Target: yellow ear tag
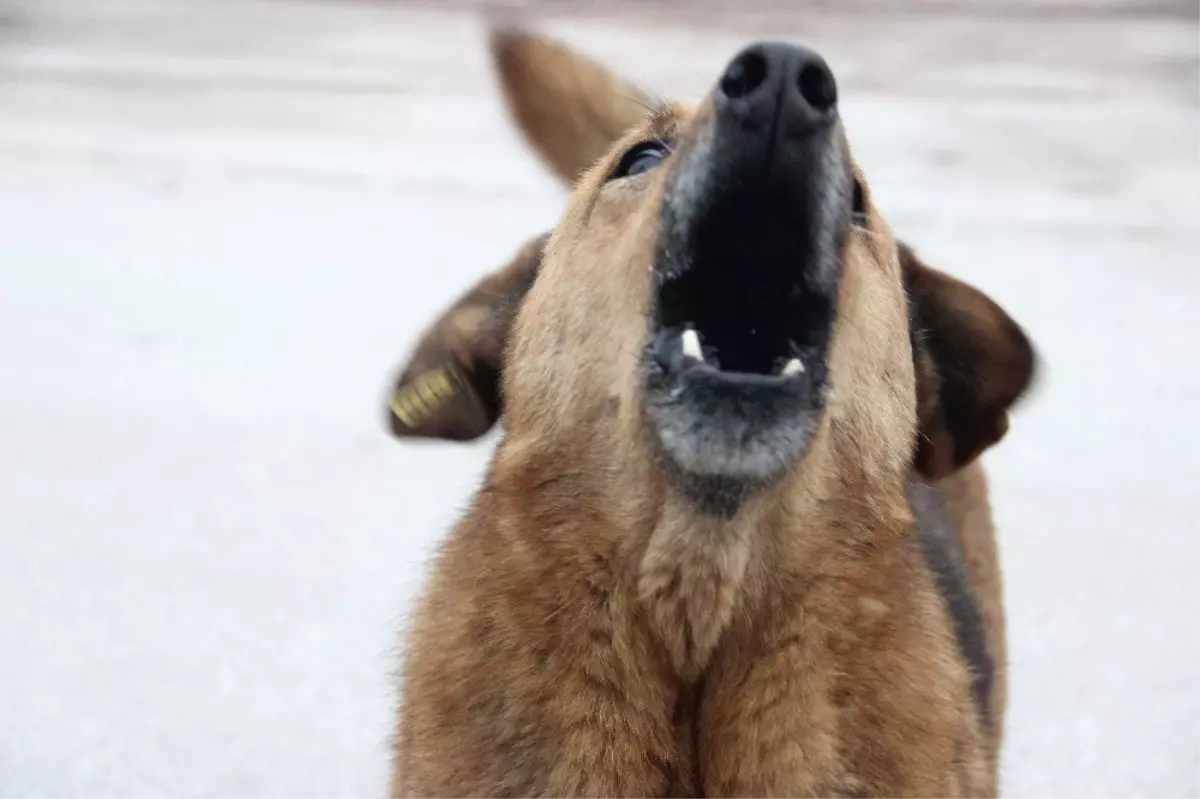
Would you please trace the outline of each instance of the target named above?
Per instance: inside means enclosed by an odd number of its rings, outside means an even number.
[[[452,366],[445,366],[432,369],[419,375],[401,387],[393,397],[390,407],[394,415],[407,427],[411,429],[421,426],[457,394],[461,378]]]

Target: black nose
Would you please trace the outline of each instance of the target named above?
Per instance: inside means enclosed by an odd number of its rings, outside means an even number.
[[[782,134],[799,134],[832,121],[836,115],[837,89],[832,73],[822,57],[808,48],[780,43],[763,42],[749,46],[731,61],[720,80],[715,100],[719,111],[731,115],[748,128],[755,129],[775,125]]]

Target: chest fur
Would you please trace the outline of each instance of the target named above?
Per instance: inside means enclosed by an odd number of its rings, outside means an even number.
[[[691,521],[684,522],[665,521],[654,530],[641,563],[638,578],[638,594],[648,613],[653,628],[666,647],[677,673],[686,681],[692,681],[702,673],[731,617],[742,590],[749,556],[749,531],[746,526]]]

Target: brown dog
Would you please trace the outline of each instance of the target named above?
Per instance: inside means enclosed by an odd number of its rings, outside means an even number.
[[[1008,410],[1030,383],[1034,353],[1016,323],[981,293],[924,265],[892,236],[851,156],[838,118],[834,76],[812,51],[779,44],[755,44],[733,59],[701,107],[642,109],[645,99],[589,61],[537,38],[508,33],[493,41],[514,116],[558,175],[579,180],[559,226],[459,301],[427,334],[401,379],[391,418],[397,434],[471,439],[493,426],[503,406],[507,427],[482,488],[443,548],[412,625],[405,669],[393,791],[397,795],[993,795],[1004,708],[1004,627],[994,537],[978,455],[1005,434]]]

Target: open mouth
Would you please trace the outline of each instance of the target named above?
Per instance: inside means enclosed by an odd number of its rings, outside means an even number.
[[[812,256],[799,240],[781,248],[773,236],[747,238],[744,233],[763,226],[764,219],[738,219],[749,212],[744,205],[727,213],[715,208],[712,217],[720,222],[700,225],[688,249],[693,253],[688,268],[664,276],[659,287],[657,307],[657,332],[652,341],[654,361],[668,374],[692,372],[713,381],[763,389],[788,386],[813,388],[823,384],[825,375],[825,349],[834,310],[832,297],[825,287],[814,283],[804,265]]]
[[[806,267],[812,256],[805,237],[789,238],[787,221],[759,213],[753,221],[717,209],[692,227],[685,266],[661,271],[646,356],[646,412],[668,464],[690,494],[711,510],[731,513],[747,492],[776,478],[797,461],[817,427],[825,396],[828,346],[835,312],[834,292],[811,277],[819,271]]]

